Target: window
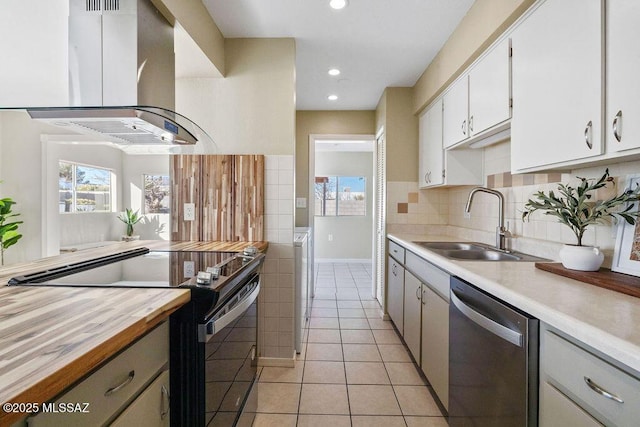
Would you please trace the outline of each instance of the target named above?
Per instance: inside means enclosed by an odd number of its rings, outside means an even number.
[[[63,213],[90,212],[112,212],[111,199],[111,194],[112,172],[107,169],[84,165],[70,162],[59,161],[59,211]]]
[[[144,183],[145,213],[147,214],[170,213],[170,181],[168,175],[145,175],[143,177]]]
[[[366,181],[365,177],[315,177],[315,216],[362,216],[366,215]]]

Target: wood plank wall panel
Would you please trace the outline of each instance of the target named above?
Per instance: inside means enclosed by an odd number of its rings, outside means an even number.
[[[171,241],[213,241],[228,242],[235,241],[242,242],[263,240],[264,232],[264,155],[178,155],[173,157],[171,164],[172,192],[172,210]],[[188,222],[183,220],[184,203],[196,203],[196,220]]]
[[[235,183],[235,199],[233,241],[259,241],[263,240],[264,200],[264,155],[237,155],[235,159],[234,177]]]
[[[202,214],[200,241],[233,241],[233,229],[234,207],[233,203],[234,191],[233,171],[234,165],[234,155],[206,155],[201,157],[201,167],[200,182],[202,197],[202,206],[198,211]]]
[[[201,220],[201,215],[198,216],[197,207],[201,198],[200,189],[200,170],[201,156],[183,155],[176,155],[171,157],[170,177],[172,186],[171,209],[171,240],[200,240]],[[194,221],[184,221],[184,203],[196,203],[196,213]]]

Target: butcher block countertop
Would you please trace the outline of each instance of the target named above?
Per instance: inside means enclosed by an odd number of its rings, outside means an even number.
[[[52,399],[167,318],[171,313],[190,300],[190,291],[181,289],[148,289],[60,287],[20,287],[6,286],[8,278],[141,247],[147,247],[153,250],[190,251],[241,251],[248,246],[255,246],[262,251],[267,250],[267,242],[191,242],[135,241],[117,243],[102,247],[67,253],[34,261],[0,268],[0,403],[43,403]],[[8,414],[0,409],[0,426],[9,425],[27,415],[18,413]]]

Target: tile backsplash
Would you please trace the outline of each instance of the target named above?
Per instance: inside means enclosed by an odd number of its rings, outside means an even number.
[[[608,166],[611,176],[616,178],[613,185],[596,193],[596,199],[604,199],[621,192],[627,175],[636,174],[640,171],[640,161],[616,163],[605,166],[575,169],[568,173],[555,172],[528,174],[510,174],[509,143],[486,148],[485,159],[486,186],[500,191],[505,197],[505,220],[513,236],[510,242],[512,249],[552,259],[558,259],[557,253],[563,243],[575,243],[575,236],[568,227],[558,222],[555,217],[536,212],[526,223],[521,218],[525,203],[538,191],[556,190],[558,183],[579,184],[578,176],[589,178],[599,178]],[[498,203],[495,196],[479,192],[474,198],[470,217],[465,217],[464,208],[472,186],[424,190],[418,190],[416,182],[389,182],[387,186],[387,232],[446,235],[495,245],[495,229],[498,223]],[[610,267],[616,239],[617,225],[609,223],[590,226],[583,239],[583,244],[599,246],[606,254],[604,267]]]

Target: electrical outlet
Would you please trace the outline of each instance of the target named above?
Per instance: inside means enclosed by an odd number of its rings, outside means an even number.
[[[306,208],[307,206],[307,199],[303,197],[299,197],[297,198],[296,199],[296,208]]]
[[[329,242],[333,241],[333,234],[328,234],[328,241],[331,241]]]
[[[184,206],[184,221],[194,221],[195,219],[195,204],[193,203],[185,203]]]
[[[193,261],[184,261],[183,270],[183,274],[184,278],[190,278],[195,276],[195,262]]]

